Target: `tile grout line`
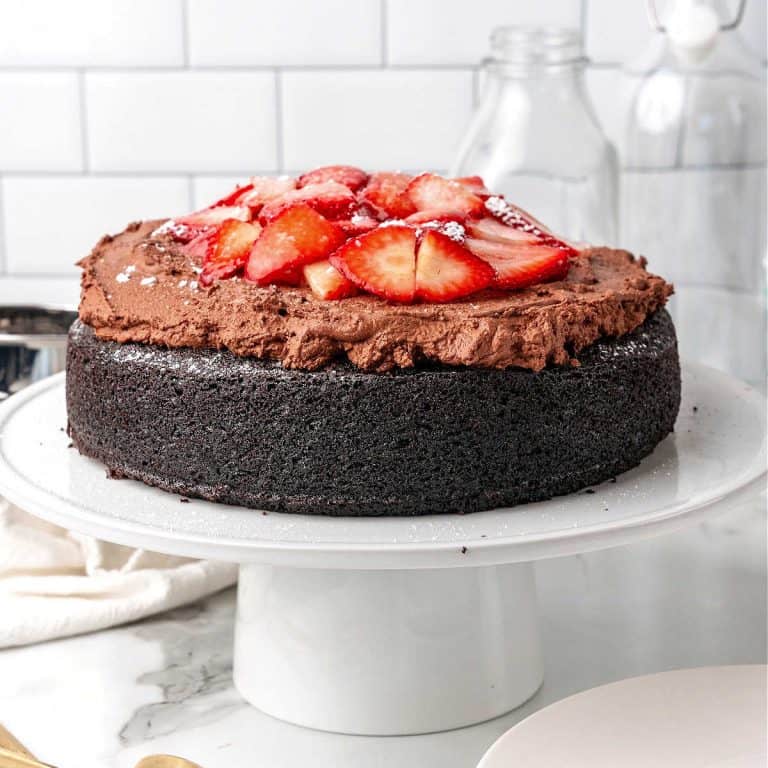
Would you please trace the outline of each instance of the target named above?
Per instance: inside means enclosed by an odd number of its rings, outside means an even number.
[[[3,172],[3,177],[17,179],[34,178],[80,179],[84,178],[121,179],[185,179],[190,176],[194,178],[239,177],[246,175],[270,175],[275,173],[277,169],[273,168],[268,170],[248,168],[212,170],[191,170],[187,169],[170,171],[142,170],[97,170],[86,173],[81,171],[27,170],[7,171]]]
[[[81,165],[83,174],[88,174],[90,170],[90,159],[89,142],[87,101],[85,81],[85,69],[79,69],[77,73],[79,104],[80,135],[81,141]]]
[[[184,68],[188,69],[190,64],[189,49],[189,13],[188,0],[180,0],[181,4],[181,24],[182,46],[182,59]]]
[[[187,173],[187,185],[188,205],[188,209],[191,211],[195,210],[194,181],[194,175],[191,173]]]
[[[0,275],[7,275],[7,260],[6,256],[7,244],[7,240],[5,224],[5,202],[3,193],[4,191],[3,177],[0,175]]]
[[[278,69],[274,69],[275,84],[275,143],[277,166],[278,173],[282,174],[284,171],[284,165],[285,159],[283,130],[284,126],[283,111],[283,93],[282,72]]]
[[[87,66],[89,67],[54,65],[37,67],[0,65],[0,74],[12,74],[76,73],[81,70],[93,74],[144,75],[149,76],[173,73],[204,73],[261,74],[273,72],[277,69],[283,72],[337,72],[341,71],[366,72],[379,72],[382,68],[379,64],[348,64],[282,65],[276,64],[250,65],[210,64],[197,66],[191,64],[187,67],[175,65],[132,66]],[[417,72],[468,70],[474,67],[477,62],[450,63],[434,62],[419,64],[388,64],[386,68],[392,71]],[[615,62],[599,62],[598,66],[604,65],[617,66]]]
[[[388,43],[388,8],[387,6],[388,0],[380,0],[380,23],[381,27],[380,32],[381,58],[381,66],[385,69],[388,65],[388,53],[387,49]]]

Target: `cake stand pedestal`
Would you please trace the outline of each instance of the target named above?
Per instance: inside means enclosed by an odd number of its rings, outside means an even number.
[[[498,716],[523,703],[538,689],[542,679],[533,561],[614,546],[698,522],[721,502],[758,492],[766,469],[763,398],[743,383],[697,365],[684,368],[684,399],[675,431],[640,467],[594,489],[540,503],[461,516],[449,514],[409,518],[332,518],[260,512],[195,500],[181,505],[179,497],[130,481],[107,480],[103,467],[67,448],[64,382],[61,374],[36,384],[0,405],[0,492],[17,505],[51,522],[110,541],[180,555],[240,562],[234,680],[245,699],[277,718],[318,729],[357,734],[412,734],[456,728]]]

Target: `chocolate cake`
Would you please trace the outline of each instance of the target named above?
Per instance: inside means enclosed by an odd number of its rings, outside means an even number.
[[[479,179],[446,180],[434,175],[373,174],[337,165],[294,179],[255,179],[206,210],[182,218],[133,224],[118,236],[105,236],[84,261],[80,319],[70,331],[67,382],[68,429],[78,450],[106,465],[112,476],[134,478],[169,491],[264,510],[335,515],[406,515],[474,511],[545,499],[603,481],[638,464],[673,428],[680,402],[680,375],[674,327],[663,306],[672,288],[626,251],[576,246],[553,234],[528,214],[486,190]]]

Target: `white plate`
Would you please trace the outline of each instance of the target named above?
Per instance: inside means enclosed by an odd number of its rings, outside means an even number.
[[[768,668],[762,665],[699,668],[679,670],[625,680],[589,690],[558,702],[532,715],[508,731],[493,745],[480,762],[478,768],[639,768],[764,768],[768,763],[766,751],[766,675]]]
[[[596,488],[592,495],[582,492],[544,502],[465,515],[449,514],[409,518],[335,518],[277,513],[268,514],[196,500],[182,505],[179,497],[133,481],[107,479],[103,466],[68,449],[63,374],[49,378],[14,396],[0,406],[0,492],[20,506],[52,522],[108,540],[176,554],[240,562],[264,562],[294,566],[363,569],[474,566],[527,561],[617,545],[677,528],[701,518],[710,505],[760,481],[765,471],[764,405],[762,397],[748,386],[721,373],[692,364],[684,367],[683,402],[676,429],[638,468]]]

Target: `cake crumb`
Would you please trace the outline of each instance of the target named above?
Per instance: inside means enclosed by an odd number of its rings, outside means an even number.
[[[461,550],[461,554],[466,554],[468,550],[466,546],[462,546]]]
[[[190,503],[190,499],[182,496],[179,500],[181,504],[182,503]]]

